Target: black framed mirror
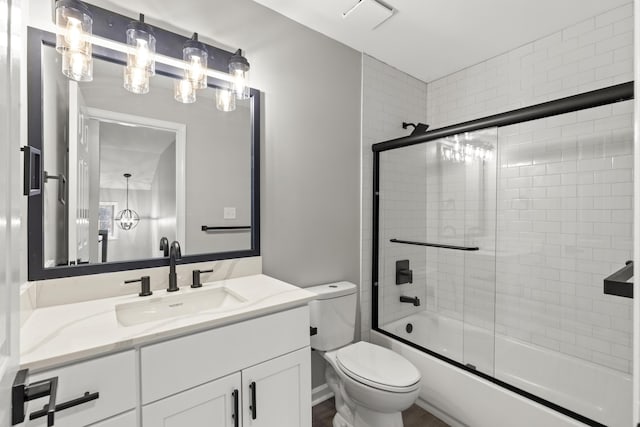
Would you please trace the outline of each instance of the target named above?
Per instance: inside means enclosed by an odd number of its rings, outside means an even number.
[[[197,92],[198,100],[192,104],[180,104],[173,99],[174,81],[183,78],[183,70],[156,62],[156,75],[151,78],[149,94],[133,94],[123,89],[122,78],[127,54],[97,46],[93,47],[94,77],[92,82],[77,82],[67,79],[60,71],[60,56],[55,49],[55,34],[28,28],[28,144],[42,154],[42,170],[37,178],[43,191],[28,198],[28,263],[29,281],[164,266],[170,264],[159,244],[162,239],[179,241],[183,249],[181,264],[260,255],[260,91],[250,88],[250,99],[237,101],[235,111],[217,111],[214,90],[228,84],[209,77],[207,87]],[[87,4],[93,15],[95,35],[124,43],[126,27],[133,19]],[[154,27],[158,53],[182,60],[182,46],[189,38]],[[210,57],[209,67],[225,73],[232,53],[207,45]],[[125,224],[121,217],[126,208],[138,216],[133,226]]]

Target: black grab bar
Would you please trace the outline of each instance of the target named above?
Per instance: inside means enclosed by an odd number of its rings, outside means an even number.
[[[409,241],[405,240],[395,239],[390,239],[390,242],[397,243],[413,245],[432,247],[448,249],[467,251],[478,251],[480,247],[473,247],[450,245],[423,242]]]

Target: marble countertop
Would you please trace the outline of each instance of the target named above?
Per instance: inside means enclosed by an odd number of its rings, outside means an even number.
[[[21,367],[40,370],[145,344],[194,332],[230,324],[303,305],[316,297],[313,293],[265,275],[259,274],[203,284],[203,288],[193,289],[184,286],[177,294],[198,293],[221,286],[225,286],[248,301],[238,306],[224,309],[203,311],[124,327],[116,318],[116,305],[140,301],[149,298],[166,297],[171,298],[174,294],[168,294],[165,290],[155,291],[152,296],[142,298],[135,294],[35,309],[21,329],[20,355]]]

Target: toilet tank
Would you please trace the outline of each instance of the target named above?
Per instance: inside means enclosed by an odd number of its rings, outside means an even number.
[[[310,287],[304,289],[317,294],[317,298],[309,302],[310,314],[310,327],[317,327],[317,334],[311,336],[311,347],[316,350],[327,351],[339,348],[348,344],[354,340],[356,315],[357,289],[355,284],[345,281]]]

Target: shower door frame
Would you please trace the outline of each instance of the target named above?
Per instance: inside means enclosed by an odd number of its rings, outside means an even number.
[[[379,238],[379,222],[380,156],[381,152],[429,142],[458,134],[490,128],[497,128],[582,110],[634,99],[634,81],[616,85],[498,114],[437,129],[420,134],[389,140],[372,145],[373,157],[373,179],[372,256],[372,330],[410,346],[450,364],[570,417],[590,426],[602,427],[606,426],[575,412],[463,364],[382,329],[378,326]]]

